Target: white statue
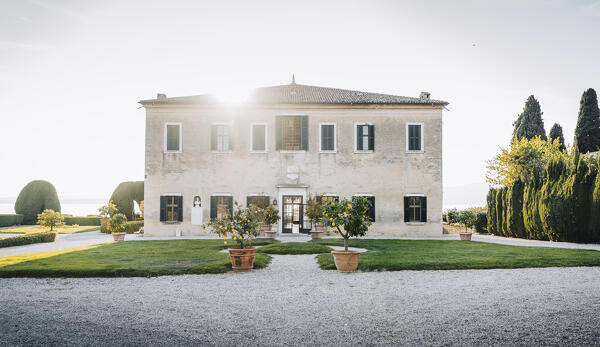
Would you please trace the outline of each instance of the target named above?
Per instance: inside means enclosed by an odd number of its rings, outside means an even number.
[[[193,204],[191,216],[191,224],[194,225],[202,225],[202,221],[203,217],[202,212],[201,200],[199,196],[195,196],[193,202]]]

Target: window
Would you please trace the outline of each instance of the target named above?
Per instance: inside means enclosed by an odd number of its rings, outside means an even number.
[[[182,207],[183,209],[182,196],[180,195],[164,195],[160,197],[160,221],[165,222],[182,222],[183,218]]]
[[[175,123],[169,122],[165,123],[164,136],[164,152],[181,152],[181,143],[182,139],[181,132],[181,123]]]
[[[329,195],[317,196],[317,201],[319,201],[323,204],[326,204],[332,202],[332,201],[337,202],[339,201],[339,196],[331,194]]]
[[[356,142],[355,140],[356,145],[355,147],[356,151],[374,151],[374,125],[363,123],[355,123],[356,131]]]
[[[233,215],[233,200],[232,196],[228,195],[217,195],[215,196],[211,196],[211,219],[220,219],[224,217],[229,214],[229,215]]]
[[[369,209],[368,209],[366,214],[369,219],[373,222],[375,222],[375,197],[376,196],[364,194],[366,195],[353,195],[356,196],[362,196],[367,198],[369,202]]]
[[[423,151],[423,141],[422,130],[423,126],[419,123],[407,123],[407,151]]]
[[[276,120],[276,150],[293,151],[308,150],[308,116],[278,116]]]
[[[246,206],[249,207],[250,205],[254,205],[260,208],[265,208],[270,205],[270,200],[269,196],[259,195],[249,195],[251,196],[247,196],[247,201]]]
[[[325,152],[334,152],[337,150],[336,141],[336,127],[335,123],[320,123],[320,151]]]
[[[214,124],[212,127],[211,150],[216,151],[230,151],[232,148],[232,142],[230,136],[230,126],[226,124]]]
[[[421,195],[412,195],[404,197],[404,222],[419,222],[425,223],[427,220],[427,216],[426,197]]]
[[[266,124],[251,124],[251,136],[252,142],[251,147],[251,151],[263,152],[266,151],[267,135]]]

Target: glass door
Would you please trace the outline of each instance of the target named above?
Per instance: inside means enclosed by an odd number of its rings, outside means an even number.
[[[283,196],[283,211],[282,232],[287,233],[296,233],[303,232],[303,196],[288,195],[290,196]]]

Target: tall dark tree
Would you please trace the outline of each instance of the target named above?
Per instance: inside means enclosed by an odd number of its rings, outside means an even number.
[[[581,99],[578,119],[575,131],[575,144],[581,153],[594,152],[600,148],[600,112],[598,106],[597,96],[594,89],[591,88],[584,92]]]
[[[543,140],[547,139],[544,127],[544,123],[542,118],[543,112],[541,112],[540,104],[533,95],[530,95],[527,100],[524,107],[523,112],[519,115],[517,120],[513,124],[515,127],[513,134],[513,138],[516,135],[519,140],[523,138],[531,139],[539,135]]]
[[[561,150],[567,149],[565,148],[564,141],[563,130],[561,126],[559,124],[555,123],[552,127],[549,133],[549,140],[553,141],[556,139],[558,139],[561,146],[560,145]]]

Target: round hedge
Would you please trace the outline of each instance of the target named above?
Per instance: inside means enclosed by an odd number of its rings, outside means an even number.
[[[134,200],[139,204],[144,198],[144,181],[131,181],[120,183],[113,192],[110,199],[116,206],[119,212],[124,214],[128,220],[134,220]]]
[[[21,191],[15,203],[15,212],[18,214],[23,214],[23,224],[36,224],[37,220],[37,215],[47,209],[51,209],[57,212],[61,212],[61,207],[55,187],[50,182],[42,180],[34,180],[27,184]]]

